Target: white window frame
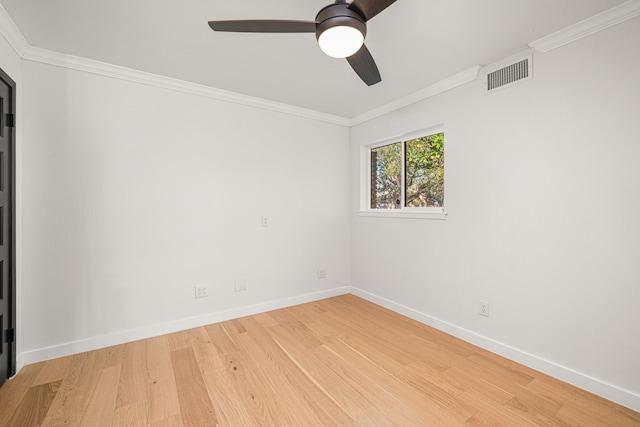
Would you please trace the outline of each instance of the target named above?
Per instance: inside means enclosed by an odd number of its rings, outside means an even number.
[[[360,146],[360,209],[357,214],[364,217],[405,218],[439,220],[446,220],[447,213],[444,207],[407,207],[403,206],[398,209],[372,209],[371,206],[371,150],[379,147],[396,143],[402,143],[402,174],[404,182],[406,170],[405,151],[405,146],[404,142],[414,139],[444,132],[444,125],[438,125],[407,133],[390,137],[373,142],[364,144]],[[401,188],[401,197],[403,205],[405,200],[405,188],[404,184]],[[446,166],[445,168],[445,187],[446,185]],[[446,135],[445,133],[445,153],[446,151]]]

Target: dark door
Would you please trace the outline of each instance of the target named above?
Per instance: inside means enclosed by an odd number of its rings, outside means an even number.
[[[15,92],[15,84],[0,68],[0,385],[8,378],[15,374],[16,355],[15,350],[15,272],[14,266],[15,254],[14,210],[15,178],[15,130],[14,126]]]

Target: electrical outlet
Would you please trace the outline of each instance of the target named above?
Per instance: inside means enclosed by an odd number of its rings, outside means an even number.
[[[198,285],[196,286],[195,287],[195,298],[197,299],[207,297],[209,296],[208,292],[208,288],[207,285]]]
[[[247,279],[245,278],[239,278],[234,281],[234,290],[235,292],[244,291],[246,290]]]
[[[261,219],[261,226],[264,227],[269,227],[269,218],[265,216],[262,216]]]
[[[318,280],[319,279],[323,279],[327,277],[327,273],[326,268],[322,267],[319,267],[317,271]]]
[[[489,301],[479,300],[479,314],[483,316],[489,317]]]

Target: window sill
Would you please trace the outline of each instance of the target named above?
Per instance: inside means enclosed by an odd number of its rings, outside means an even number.
[[[388,209],[390,210],[363,210],[357,212],[358,216],[365,217],[395,218],[412,219],[441,220],[445,220],[447,216],[447,212],[443,209],[434,211],[405,211]]]

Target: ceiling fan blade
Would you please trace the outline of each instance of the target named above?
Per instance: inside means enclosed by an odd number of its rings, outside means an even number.
[[[373,85],[381,81],[381,77],[376,64],[371,54],[364,44],[359,51],[350,57],[346,58],[353,69],[364,82],[369,86]]]
[[[348,7],[348,8],[357,12],[366,19],[364,21],[368,21],[388,7],[397,0],[354,0]]]
[[[209,25],[213,31],[236,32],[278,33],[314,33],[316,30],[316,21],[276,20],[228,20],[226,21],[208,21]]]

